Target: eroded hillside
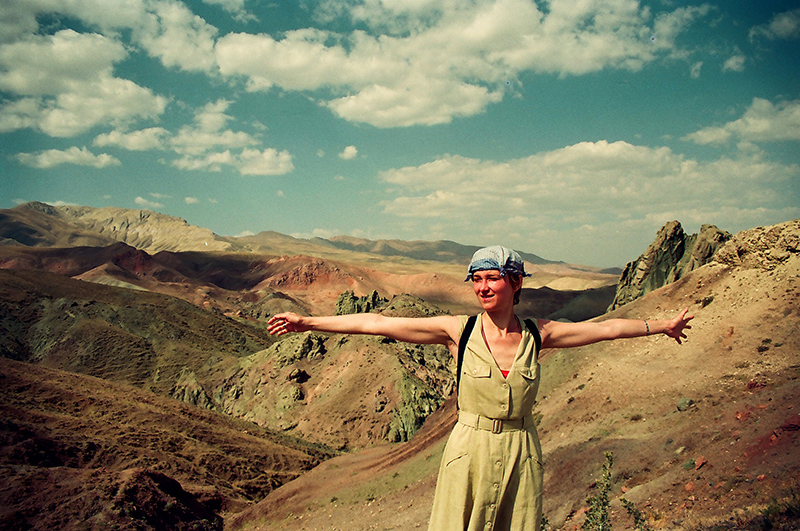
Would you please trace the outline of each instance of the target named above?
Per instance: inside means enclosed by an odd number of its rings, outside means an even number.
[[[545,514],[554,529],[580,529],[586,504],[608,451],[613,453],[612,515],[615,528],[632,529],[632,522],[619,502],[623,497],[633,502],[654,529],[687,530],[734,529],[797,529],[797,479],[800,472],[800,341],[796,332],[800,324],[800,221],[739,233],[720,250],[713,262],[616,310],[611,316],[634,318],[666,318],[687,306],[695,316],[688,340],[681,345],[665,337],[642,338],[545,353],[537,413],[542,418],[539,428],[545,459]],[[420,439],[335,458],[276,491],[228,522],[233,529],[259,530],[340,529],[407,529],[426,528],[444,439],[454,420],[452,404],[433,415],[420,432]]]

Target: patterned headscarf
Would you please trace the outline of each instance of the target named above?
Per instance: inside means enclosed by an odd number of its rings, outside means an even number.
[[[503,277],[509,272],[523,277],[531,276],[524,269],[524,261],[518,253],[510,249],[500,246],[493,246],[484,248],[475,252],[469,266],[466,281],[472,280],[473,273],[478,271],[491,270],[498,270]]]

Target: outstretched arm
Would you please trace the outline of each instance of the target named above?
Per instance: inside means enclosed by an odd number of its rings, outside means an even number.
[[[581,346],[607,340],[638,337],[657,334],[664,334],[676,340],[679,344],[687,337],[685,331],[692,328],[688,323],[694,316],[687,315],[688,307],[674,318],[669,320],[658,320],[610,319],[598,322],[562,323],[563,322],[539,320],[543,348],[564,348]]]
[[[410,318],[388,317],[372,313],[362,313],[333,316],[308,317],[289,312],[275,315],[268,322],[268,331],[274,335],[282,335],[289,332],[302,332],[310,330],[348,334],[380,335],[401,341],[420,344],[442,344],[449,347],[458,340],[459,328],[458,318],[453,316],[442,316],[423,318]]]

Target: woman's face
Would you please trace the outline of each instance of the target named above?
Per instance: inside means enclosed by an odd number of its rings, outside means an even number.
[[[472,274],[474,292],[485,310],[495,310],[507,307],[513,307],[514,295],[516,288],[512,280],[511,275],[502,276],[498,270],[486,270],[476,272]]]

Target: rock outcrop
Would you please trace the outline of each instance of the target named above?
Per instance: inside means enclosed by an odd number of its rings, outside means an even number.
[[[770,271],[794,257],[800,253],[800,220],[794,220],[768,227],[761,227],[739,232],[714,254],[714,261],[724,265],[739,267],[745,269],[761,269]]]
[[[389,300],[380,296],[376,290],[373,290],[370,295],[359,297],[356,296],[353,291],[347,291],[341,294],[336,301],[335,312],[336,315],[341,315],[359,313],[368,313],[385,305]]]
[[[711,261],[716,251],[731,239],[731,234],[712,225],[703,225],[699,234],[686,235],[679,221],[671,221],[664,225],[659,231],[655,240],[643,254],[636,260],[627,264],[618,284],[615,298],[607,311],[613,310],[669,283],[676,281],[691,271]]]

